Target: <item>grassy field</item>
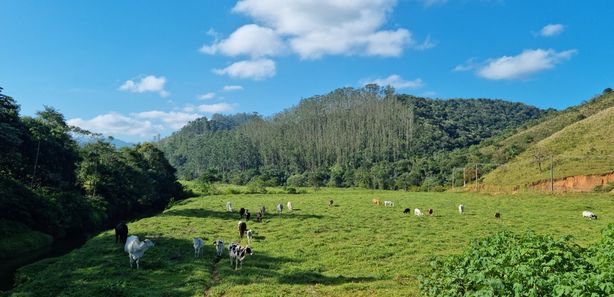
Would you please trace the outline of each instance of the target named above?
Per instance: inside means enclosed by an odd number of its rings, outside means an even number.
[[[157,246],[147,252],[141,262],[141,270],[129,269],[128,258],[121,246],[115,245],[112,231],[103,232],[78,249],[65,256],[46,260],[23,268],[18,277],[19,286],[11,292],[11,296],[328,296],[411,296],[420,294],[417,276],[428,272],[431,257],[461,252],[471,239],[490,235],[502,230],[522,231],[530,229],[543,234],[572,235],[578,244],[585,246],[599,240],[599,232],[609,223],[614,222],[614,196],[607,194],[591,194],[556,196],[529,194],[509,196],[493,196],[471,193],[413,193],[356,189],[324,189],[299,195],[278,194],[258,195],[221,195],[193,198],[179,203],[160,215],[130,223],[130,234],[151,238]],[[213,240],[220,238],[227,243],[238,240],[237,223],[239,219],[236,209],[244,207],[254,212],[261,204],[272,210],[277,202],[293,201],[295,210],[278,215],[270,214],[264,223],[248,222],[248,228],[255,230],[254,255],[247,258],[241,271],[235,271],[230,267],[227,251],[219,261],[214,258]],[[191,238],[197,236],[205,238],[207,244],[202,258],[194,259]],[[405,207],[434,210],[434,216],[418,217],[402,214]],[[395,201],[396,207],[375,206],[370,203],[373,197]],[[588,221],[581,217],[581,210],[592,210],[599,215],[599,220]],[[235,213],[225,212],[225,201],[232,201]],[[456,208],[459,203],[465,203],[466,215],[459,215]],[[500,211],[503,219],[495,220],[493,214]],[[334,207],[327,207],[329,198],[335,201]]]

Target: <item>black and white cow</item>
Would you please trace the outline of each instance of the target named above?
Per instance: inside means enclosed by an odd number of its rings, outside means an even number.
[[[248,246],[243,247],[236,243],[231,243],[230,247],[229,245],[229,250],[230,264],[235,266],[235,270],[242,268],[242,264],[247,255],[253,255],[252,249]]]
[[[245,208],[240,208],[240,209],[239,213],[241,218],[243,218],[245,214],[246,210]]]

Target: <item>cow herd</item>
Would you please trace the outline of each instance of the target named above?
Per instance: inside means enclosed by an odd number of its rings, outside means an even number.
[[[243,246],[239,243],[233,242],[229,245],[228,249],[231,266],[236,270],[241,268],[246,257],[254,254],[251,246],[255,232],[251,229],[247,229],[247,222],[251,217],[249,210],[240,207],[239,212],[240,220],[237,224],[238,234],[240,243],[245,236],[247,240],[247,245]],[[128,226],[124,223],[119,223],[115,228],[115,242],[124,244],[124,250],[129,256],[131,268],[135,262],[138,270],[140,260],[146,251],[154,246],[154,242],[148,239],[140,241],[138,237],[134,235],[128,236]],[[198,257],[202,256],[202,252],[205,242],[202,238],[196,237],[193,239],[194,257]],[[222,256],[224,249],[224,240],[218,239],[213,242],[217,258]],[[382,201],[378,198],[372,198],[372,205],[383,205],[386,207],[395,207],[394,201],[388,200]],[[427,214],[433,217],[434,209],[430,208],[425,212],[418,208],[414,208],[413,212],[415,216],[421,217]],[[266,213],[266,207],[262,205],[256,214],[255,222],[262,222]],[[582,217],[589,219],[597,219],[597,215],[590,211],[582,211]],[[284,205],[281,202],[276,205],[277,214],[281,215],[284,209]],[[460,215],[465,214],[465,204],[459,204],[457,208]],[[229,200],[226,204],[226,211],[232,213],[232,204]],[[294,209],[292,202],[287,202],[286,207],[290,212]],[[411,214],[412,209],[408,207],[403,209],[403,214]],[[494,216],[496,220],[501,218],[501,212],[496,212]],[[334,202],[332,199],[328,201],[328,206],[333,206]]]

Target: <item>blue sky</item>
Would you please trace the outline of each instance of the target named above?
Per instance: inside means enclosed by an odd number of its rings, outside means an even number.
[[[151,139],[157,133],[166,136],[192,119],[214,113],[257,112],[268,116],[296,104],[301,99],[346,86],[357,87],[369,82],[394,85],[398,92],[438,98],[497,98],[559,109],[578,104],[614,84],[614,40],[610,37],[614,24],[614,3],[610,1],[435,0],[313,1],[262,0],[220,1],[56,1],[0,0],[0,86],[20,103],[23,115],[32,115],[46,104],[59,109],[72,124],[134,142]]]

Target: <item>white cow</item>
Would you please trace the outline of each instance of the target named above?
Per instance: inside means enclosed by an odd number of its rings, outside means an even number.
[[[280,204],[277,204],[276,208],[279,214],[281,215],[281,214],[283,210],[283,204],[279,203]]]
[[[229,200],[226,204],[227,213],[228,212],[232,212],[232,204]]]
[[[202,255],[202,249],[204,245],[204,242],[202,238],[193,238],[193,245],[195,253],[195,257],[198,257]]]
[[[128,237],[125,246],[125,252],[129,253],[130,265],[131,269],[134,262],[136,262],[137,269],[139,269],[139,261],[144,255],[145,251],[154,246],[154,243],[148,239],[145,239],[143,242],[139,241],[138,237],[134,235]]]
[[[590,211],[583,211],[582,214],[583,217],[586,218],[593,220],[591,219],[597,219],[597,215]]]
[[[461,204],[458,206],[458,210],[461,215],[464,214],[464,206],[465,205]]]
[[[247,230],[246,235],[248,242],[249,245],[251,245],[253,236],[254,231],[253,233],[252,229],[248,229],[250,230]]]
[[[417,216],[423,216],[423,214],[420,209],[416,208],[415,210],[414,208],[414,214]]]
[[[224,241],[220,239],[219,239],[215,241],[214,240],[214,245],[216,249],[216,256],[221,257],[224,249]]]
[[[384,201],[384,206],[388,206],[392,207],[394,206],[394,202],[392,201]]]
[[[292,202],[288,201],[290,202],[287,202],[287,206],[288,210],[292,211],[293,209],[293,207]]]

